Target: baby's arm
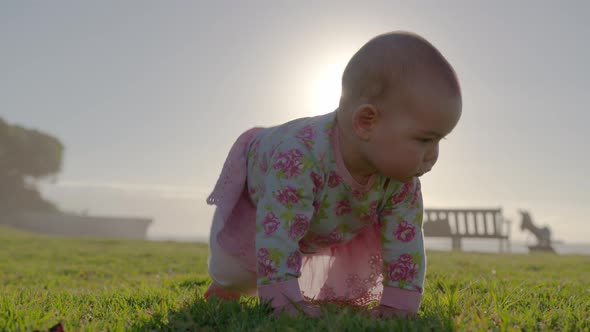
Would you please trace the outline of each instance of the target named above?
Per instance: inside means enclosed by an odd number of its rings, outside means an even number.
[[[290,304],[304,301],[297,279],[300,275],[302,259],[298,243],[308,230],[313,212],[313,184],[310,174],[313,164],[306,159],[301,150],[293,148],[277,151],[268,162],[266,175],[264,179],[264,190],[257,203],[256,222],[256,245],[258,282],[258,294],[261,300],[270,301],[273,308],[282,308]]]
[[[384,209],[382,220],[381,236],[384,265],[384,290],[381,305],[399,310],[406,313],[413,314],[417,313],[421,302],[426,266],[426,260],[422,230],[423,206],[419,178],[414,178],[413,180],[405,184],[392,195]]]

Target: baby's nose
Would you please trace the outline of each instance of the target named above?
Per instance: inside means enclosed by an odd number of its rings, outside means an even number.
[[[425,157],[425,163],[431,165],[431,167],[435,164],[438,158],[438,146],[429,151],[429,152]]]

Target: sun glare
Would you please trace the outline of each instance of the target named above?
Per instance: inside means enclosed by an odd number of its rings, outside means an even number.
[[[312,97],[311,112],[313,116],[324,114],[334,111],[338,107],[341,91],[341,76],[346,64],[344,63],[332,63],[319,70],[317,76],[311,83],[311,95]]]

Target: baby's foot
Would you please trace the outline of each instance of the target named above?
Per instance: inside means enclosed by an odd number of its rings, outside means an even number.
[[[228,300],[239,299],[240,297],[240,292],[230,290],[226,289],[214,282],[210,284],[210,285],[204,296],[206,300],[211,296],[214,296],[220,299]]]

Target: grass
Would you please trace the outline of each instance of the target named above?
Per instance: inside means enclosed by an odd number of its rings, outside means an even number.
[[[326,305],[323,319],[294,318],[283,316],[276,318],[270,317],[268,308],[252,298],[244,298],[237,302],[204,302],[203,294],[210,280],[206,273],[207,246],[203,244],[136,241],[65,239],[39,236],[0,226],[0,331],[45,330],[59,321],[63,322],[66,331],[145,330],[194,331],[320,331],[401,330],[405,331],[496,330],[543,330],[590,331],[590,256],[517,255],[429,252],[427,282],[419,319],[412,320],[400,319],[378,320],[365,316],[358,310]]]

